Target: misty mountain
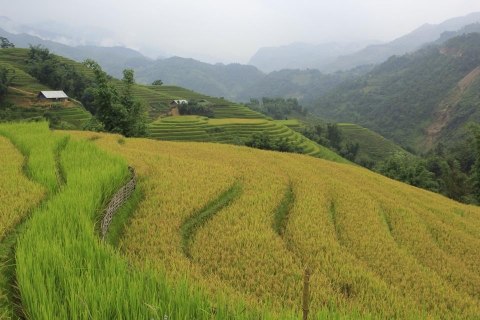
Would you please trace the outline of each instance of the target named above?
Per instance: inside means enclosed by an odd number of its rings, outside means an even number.
[[[347,78],[347,73],[340,75],[325,76],[316,70],[308,70],[304,72],[288,70],[273,74],[268,77],[254,66],[235,64],[209,64],[192,59],[177,57],[153,60],[144,56],[140,52],[123,47],[78,46],[74,47],[26,34],[12,34],[0,28],[0,36],[6,37],[19,48],[28,48],[30,44],[35,45],[42,45],[49,49],[52,53],[69,58],[78,62],[82,62],[88,58],[97,61],[108,74],[118,78],[123,78],[123,69],[134,69],[137,83],[149,84],[158,79],[162,80],[165,84],[181,86],[211,96],[220,96],[233,101],[247,100],[251,97],[286,97],[293,96],[297,97],[302,101],[310,101],[324,93],[334,85]]]
[[[91,26],[72,27],[66,24],[51,20],[32,24],[22,24],[14,21],[4,16],[0,16],[0,27],[6,31],[13,34],[22,34],[22,33],[41,38],[43,40],[48,40],[71,46],[85,45],[90,46],[118,46],[122,43],[115,39],[115,34],[111,31],[104,28]]]
[[[229,100],[236,100],[237,95],[266,76],[256,68],[252,66],[237,64],[231,64],[225,65],[221,63],[213,64],[204,63],[197,60],[178,57],[173,57],[167,59],[157,60],[143,67],[135,69],[135,74],[137,82],[147,84],[151,83],[159,78],[166,84],[181,86],[211,96],[224,97]]]
[[[299,70],[286,69],[272,72],[242,92],[237,97],[237,101],[248,101],[253,98],[272,97],[276,97],[287,98],[292,97],[297,99],[303,104],[308,104],[318,98],[343,81],[356,77],[361,76],[372,70],[373,65],[368,66],[364,66],[343,72],[340,71],[332,74],[324,74],[317,69]]]
[[[456,31],[467,25],[480,22],[480,12],[472,13],[466,16],[462,17],[453,18],[437,25],[425,24],[408,34],[385,44],[377,45],[371,45],[353,54],[338,57],[338,58],[323,71],[328,72],[334,72],[338,70],[347,70],[361,65],[370,64],[375,64],[383,62],[393,55],[400,55],[414,51],[427,43],[436,41],[445,31]]]
[[[413,53],[391,57],[385,62],[379,65],[366,75],[354,80],[345,81],[314,102],[309,109],[321,117],[340,122],[349,122],[364,126],[402,145],[412,146],[420,150],[428,150],[439,142],[450,145],[463,139],[465,134],[464,125],[471,121],[480,122],[480,33],[473,33],[452,38],[442,45],[431,45]]]
[[[78,46],[74,47],[48,40],[44,40],[39,37],[23,33],[21,34],[12,34],[0,28],[0,36],[8,38],[16,47],[23,48],[27,48],[31,45],[42,45],[49,49],[51,53],[66,57],[76,61],[81,62],[88,58],[92,59],[98,62],[106,72],[113,76],[121,78],[123,69],[132,68],[143,66],[149,63],[151,59],[144,57],[140,52],[124,47],[111,47],[89,46]]]
[[[480,33],[480,24],[479,22],[467,25],[460,29],[456,31],[447,31],[441,34],[440,38],[435,41],[436,44],[441,44],[445,42],[450,39],[460,35],[472,33]]]
[[[252,56],[248,64],[255,66],[260,70],[267,73],[284,69],[317,69],[322,70],[330,64],[340,55],[344,55],[356,52],[362,49],[373,42],[345,44],[333,43],[328,43],[315,45],[306,43],[295,43],[283,46],[275,47],[266,47],[260,48],[254,56]]]

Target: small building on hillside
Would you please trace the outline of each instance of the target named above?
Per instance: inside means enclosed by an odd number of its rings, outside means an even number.
[[[182,104],[188,104],[188,101],[186,100],[172,100],[169,105],[173,108],[177,107]]]
[[[57,102],[62,101],[66,101],[68,100],[68,96],[62,91],[42,91],[38,94],[37,98],[40,100],[45,101]]]

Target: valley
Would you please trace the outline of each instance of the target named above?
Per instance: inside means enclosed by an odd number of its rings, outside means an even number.
[[[305,319],[476,319],[480,313],[480,28],[480,13],[474,13],[433,24],[426,24],[390,42],[367,40],[348,44],[334,41],[322,44],[265,45],[250,59],[253,65],[210,63],[174,56],[151,59],[132,48],[99,45],[104,40],[117,41],[113,33],[96,27],[85,42],[78,30],[54,30],[57,23],[16,24],[2,16],[0,22],[0,319]],[[177,30],[208,25],[227,30],[222,16],[188,22],[189,10],[167,29],[173,44]],[[184,38],[192,48],[206,45],[224,50],[242,36],[231,36],[227,45],[220,46],[221,35],[213,32],[203,39]],[[169,6],[163,6],[161,22],[168,19]],[[126,33],[125,37],[141,38],[142,34]],[[156,38],[167,32],[153,29]],[[263,18],[274,19],[274,12]]]

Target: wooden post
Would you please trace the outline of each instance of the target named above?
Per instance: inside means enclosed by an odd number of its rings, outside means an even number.
[[[309,308],[310,295],[309,280],[310,274],[308,268],[305,272],[304,280],[303,299],[303,320],[308,320]]]

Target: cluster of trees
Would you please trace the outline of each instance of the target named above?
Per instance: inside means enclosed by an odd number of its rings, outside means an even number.
[[[326,125],[317,124],[315,125],[308,125],[304,127],[300,130],[300,133],[311,140],[321,145],[330,149],[348,160],[353,161],[358,153],[360,147],[358,142],[352,142],[350,141],[344,142],[343,135],[337,124],[333,123],[329,123]]]
[[[197,115],[209,117],[214,117],[214,109],[212,105],[206,102],[202,102],[200,103],[194,100],[191,100],[187,102],[189,103],[181,103],[178,107],[179,113],[182,115]]]
[[[283,119],[287,119],[291,115],[295,113],[300,114],[304,116],[307,114],[308,110],[299,104],[298,100],[294,98],[289,98],[285,99],[281,98],[273,98],[263,97],[261,101],[258,99],[250,99],[250,102],[243,104],[247,107],[255,111],[259,112],[277,120]]]
[[[476,124],[470,125],[471,135],[466,139],[460,143],[448,148],[442,144],[438,144],[435,148],[423,155],[417,156],[410,156],[397,154],[389,158],[385,161],[377,165],[374,170],[383,175],[418,187],[442,194],[452,199],[465,203],[476,204],[480,204],[480,125]]]
[[[304,126],[300,131],[302,135],[319,144],[330,149],[348,160],[353,161],[358,153],[360,147],[358,142],[344,141],[342,133],[337,124],[333,123],[329,123],[325,125],[320,124]],[[249,108],[278,120],[285,119],[292,115],[302,115],[304,116],[308,114],[308,110],[301,105],[296,98],[272,98],[264,97],[261,101],[258,99],[250,99],[250,102],[243,105]],[[261,149],[275,150],[279,151],[277,145],[279,144],[275,140],[272,147],[268,147],[269,142],[266,136],[257,135],[248,143],[259,145]],[[298,149],[290,152],[300,152]],[[287,142],[279,142],[281,145]]]
[[[11,83],[13,78],[9,75],[10,73],[8,69],[4,67],[0,67],[0,102],[8,92],[8,87],[9,87]]]
[[[4,67],[0,67],[0,102],[8,92],[8,88],[12,82],[13,78],[12,76],[9,76],[10,70]],[[0,37],[0,48],[2,49],[11,48],[15,47],[13,43],[11,43],[8,39],[4,37]]]
[[[270,137],[267,133],[264,132],[260,133],[254,133],[250,139],[245,143],[246,146],[259,149],[276,151],[283,152],[299,153],[303,153],[303,149],[297,145],[291,142],[285,138],[279,138],[277,139]]]
[[[34,46],[30,45],[28,65],[28,73],[32,76],[39,80],[39,82],[55,90],[63,90],[69,96],[82,101],[84,98],[85,90],[93,85],[92,80],[90,79],[84,74],[78,71],[73,66],[59,60],[57,56],[50,53],[48,49],[40,45]]]
[[[8,39],[4,37],[0,37],[0,49],[13,48],[16,46],[8,40]]]
[[[109,132],[122,134],[127,137],[141,137],[148,136],[146,106],[143,100],[136,99],[133,95],[134,77],[134,72],[130,69],[124,70],[123,74],[124,76],[122,80],[124,85],[123,92],[119,94],[114,84],[108,80],[107,75],[95,61],[87,59],[84,64],[93,70],[95,77],[95,81],[96,87],[91,90],[94,98],[94,103],[96,111],[95,120],[99,121],[101,125],[99,127],[96,123],[92,123],[89,129],[98,130],[104,129]]]

